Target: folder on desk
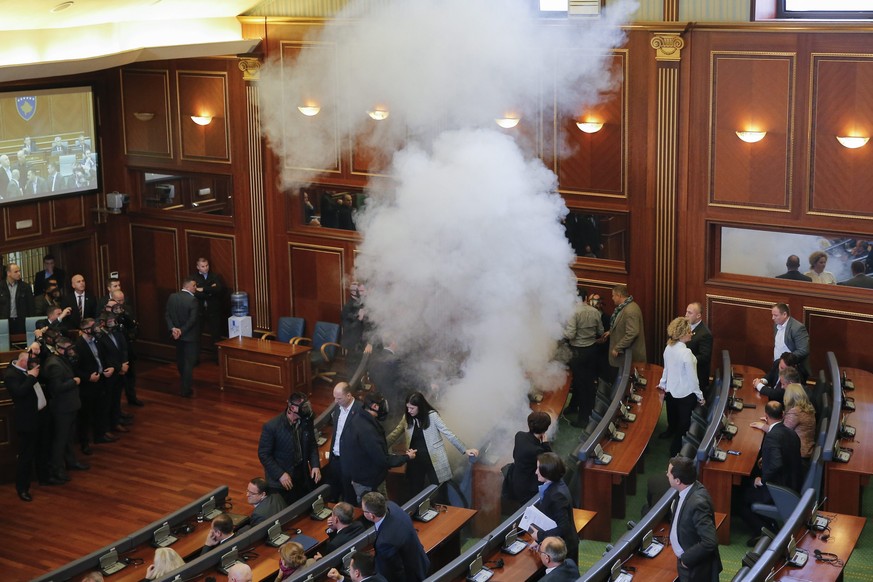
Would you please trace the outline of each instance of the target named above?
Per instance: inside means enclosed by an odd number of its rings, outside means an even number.
[[[524,512],[522,518],[519,523],[519,529],[530,531],[530,526],[534,526],[541,531],[551,530],[557,527],[557,523],[546,515],[533,505],[530,505]]]

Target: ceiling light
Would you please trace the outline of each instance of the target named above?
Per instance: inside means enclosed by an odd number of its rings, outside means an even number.
[[[743,141],[747,143],[756,143],[760,141],[765,137],[767,132],[763,131],[736,131],[736,135]]]
[[[137,120],[145,122],[154,119],[155,114],[151,112],[134,112],[133,115]]]
[[[377,109],[367,111],[368,114],[373,120],[380,121],[387,119],[389,116],[389,111],[385,109],[381,108],[375,108]]]
[[[520,117],[507,115],[506,117],[496,118],[495,121],[500,127],[506,129],[510,129],[516,127],[520,121]]]
[[[836,136],[836,138],[842,146],[851,149],[856,149],[862,147],[867,144],[870,138],[869,137],[855,136]]]
[[[602,122],[588,121],[584,121],[580,122],[576,122],[577,127],[583,132],[590,134],[598,132],[601,130],[604,124]]]
[[[205,126],[210,124],[212,120],[212,116],[206,115],[196,116],[192,115],[191,118],[193,122],[201,126]]]
[[[73,1],[67,1],[59,4],[50,9],[50,13],[58,13],[63,11],[75,5]]]
[[[317,115],[320,111],[320,106],[316,105],[303,105],[298,107],[299,112],[305,116],[311,117]]]

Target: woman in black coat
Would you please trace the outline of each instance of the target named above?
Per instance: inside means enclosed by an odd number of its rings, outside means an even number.
[[[567,557],[579,564],[579,540],[573,516],[573,505],[568,487],[563,481],[563,477],[566,471],[562,460],[556,453],[548,452],[540,455],[537,459],[537,467],[536,474],[540,484],[540,499],[535,505],[542,513],[556,522],[556,527],[548,530],[540,530],[533,526],[531,533],[538,544],[548,536],[557,536],[564,540],[567,546]]]
[[[529,430],[528,432],[519,431],[515,436],[513,455],[514,466],[512,471],[511,488],[513,500],[523,504],[537,493],[539,484],[536,474],[537,458],[540,454],[552,451],[550,444],[546,440],[545,434],[551,423],[551,417],[546,412],[531,412],[527,419]]]

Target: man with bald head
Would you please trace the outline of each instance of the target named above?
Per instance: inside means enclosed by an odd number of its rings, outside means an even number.
[[[776,278],[793,280],[811,282],[811,278],[799,272],[800,264],[800,258],[796,255],[791,255],[787,258],[786,265],[786,273],[776,276]]]
[[[28,316],[35,315],[35,305],[31,286],[22,280],[21,270],[18,264],[10,263],[6,269],[6,277],[4,283],[0,284],[0,318],[9,319],[9,331],[13,334],[23,334],[25,330],[25,321]]]
[[[75,329],[79,327],[83,319],[96,317],[96,301],[93,295],[86,292],[86,283],[83,274],[74,274],[70,280],[71,286],[71,291],[66,294],[61,304],[64,308],[68,307],[71,309],[70,314],[65,322],[70,329]]]
[[[228,569],[228,582],[253,582],[253,573],[251,567],[243,563],[238,563]]]

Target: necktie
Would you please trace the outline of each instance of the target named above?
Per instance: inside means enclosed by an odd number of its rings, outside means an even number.
[[[79,314],[80,312],[80,318],[84,318],[84,306],[83,295],[77,295]]]

